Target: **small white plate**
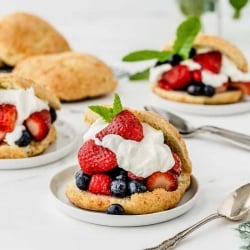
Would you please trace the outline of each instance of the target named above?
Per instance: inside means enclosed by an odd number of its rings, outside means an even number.
[[[250,111],[250,99],[244,98],[246,99],[238,103],[221,105],[204,105],[194,104],[182,103],[166,100],[161,101],[161,103],[165,106],[174,110],[185,112],[192,114],[199,115],[215,115],[213,116],[222,115],[229,115],[243,113],[249,111]]]
[[[31,168],[44,165],[48,163],[51,163],[68,155],[73,149],[76,146],[78,138],[76,131],[66,122],[61,120],[56,120],[55,124],[57,131],[57,138],[55,142],[51,144],[45,152],[40,155],[32,157],[27,158],[15,159],[0,159],[0,170],[9,170],[20,169]]]
[[[52,198],[55,203],[56,207],[67,215],[76,219],[86,222],[100,225],[113,226],[125,227],[132,226],[138,226],[149,225],[163,222],[177,217],[183,214],[189,210],[193,206],[198,194],[198,184],[197,180],[193,175],[191,181],[191,185],[181,200],[178,206],[172,209],[167,210],[162,212],[153,213],[144,215],[110,215],[105,213],[99,212],[95,212],[78,208],[69,202],[65,194],[66,187],[67,183],[73,180],[75,172],[80,168],[77,166],[73,166],[63,170],[59,172],[53,176],[50,182],[50,189],[52,196]]]

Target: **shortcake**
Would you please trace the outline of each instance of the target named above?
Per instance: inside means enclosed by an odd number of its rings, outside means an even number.
[[[87,210],[104,212],[110,214],[147,214],[166,210],[177,206],[183,196],[190,185],[191,181],[192,166],[187,149],[186,144],[176,129],[167,121],[155,114],[147,111],[132,110],[121,106],[119,97],[116,93],[113,107],[101,106],[91,106],[86,112],[84,118],[85,122],[90,125],[89,131],[84,134],[83,143],[78,152],[79,169],[76,173],[73,181],[68,184],[65,191],[69,201],[76,206]]]
[[[32,81],[18,77],[15,75],[8,73],[0,75],[0,159],[11,159],[31,157],[42,153],[47,149],[49,145],[55,141],[57,137],[57,132],[54,123],[57,117],[56,111],[60,108],[60,102],[57,97]]]

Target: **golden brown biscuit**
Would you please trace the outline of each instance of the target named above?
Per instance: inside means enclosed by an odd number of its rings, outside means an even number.
[[[218,93],[211,97],[205,96],[196,96],[190,95],[184,91],[167,91],[161,88],[154,82],[151,88],[152,92],[163,98],[174,101],[178,102],[196,104],[216,105],[223,104],[237,103],[241,100],[243,96],[243,92],[240,90],[229,90],[224,92]],[[220,37],[206,34],[199,34],[196,38],[192,46],[197,49],[202,48],[209,48],[220,52],[231,60],[237,67],[237,68],[243,72],[248,72],[248,63],[246,58],[242,52],[234,45]],[[164,46],[164,50],[171,50],[173,45],[173,41]]]
[[[29,145],[24,147],[12,146],[8,145],[5,141],[0,142],[0,158],[5,159],[24,158],[34,156],[40,154],[46,150],[50,144],[56,140],[57,134],[55,126],[52,124],[49,131],[48,135],[42,140],[37,142],[32,140]],[[51,93],[41,86],[33,82],[33,81],[21,78],[13,74],[0,74],[0,92],[2,88],[3,89],[26,89],[32,87],[34,90],[36,96],[41,99],[47,102],[50,106],[56,110],[60,109],[60,102],[58,98],[52,93]]]
[[[190,185],[190,178],[192,170],[192,166],[185,143],[181,136],[175,128],[165,120],[159,116],[148,111],[138,111],[134,110],[133,112],[141,122],[144,122],[155,128],[163,131],[166,144],[170,146],[171,150],[177,153],[181,159],[183,172],[178,179],[178,190],[170,192],[165,190],[166,189],[158,188],[151,192],[141,193],[134,194],[126,198],[119,198],[102,195],[96,195],[89,192],[78,189],[73,182],[69,183],[66,189],[66,195],[71,202],[78,207],[91,210],[100,211],[106,211],[111,204],[117,203],[123,206],[127,214],[144,214],[162,211],[175,207],[178,203]],[[88,110],[85,116],[85,121],[91,124],[97,118],[96,114]]]
[[[69,51],[70,47],[68,43],[62,35],[53,27],[49,23],[37,16],[28,13],[16,12],[18,13],[13,13],[1,18],[0,21],[0,61],[2,61],[6,64],[10,66],[15,66],[17,62],[27,57],[34,55],[41,54],[56,53],[64,51]]]
[[[65,101],[75,101],[91,97],[96,97],[110,93],[117,87],[117,81],[114,77],[112,70],[105,63],[94,56],[90,55],[73,52],[65,52],[52,55],[44,55],[31,57],[24,60],[15,66],[14,73],[33,80],[44,86],[49,90],[57,95],[60,100]]]

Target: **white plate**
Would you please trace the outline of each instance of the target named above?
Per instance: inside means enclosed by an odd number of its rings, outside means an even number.
[[[204,105],[194,104],[182,103],[166,100],[161,101],[161,104],[168,108],[169,109],[170,108],[174,110],[185,112],[192,114],[201,115],[228,115],[237,114],[245,112],[250,111],[250,99],[246,99],[238,103],[221,105]]]
[[[67,215],[74,218],[85,222],[102,225],[111,226],[117,226],[121,227],[130,226],[140,226],[154,224],[170,220],[183,214],[189,210],[193,206],[198,194],[198,183],[195,177],[192,175],[191,185],[190,187],[181,200],[178,206],[172,209],[166,211],[143,215],[110,215],[105,213],[99,212],[95,212],[78,208],[71,204],[65,194],[66,184],[74,179],[74,174],[80,168],[77,166],[73,166],[59,172],[55,175],[53,177],[50,182],[50,189],[52,196],[52,198],[55,203],[56,207]]]
[[[0,170],[8,170],[19,169],[30,168],[39,166],[54,162],[55,161],[64,157],[70,153],[77,144],[78,137],[76,131],[66,122],[61,120],[57,120],[55,124],[57,130],[58,136],[55,142],[51,144],[48,148],[43,154],[36,156],[27,158],[17,159],[0,159]]]

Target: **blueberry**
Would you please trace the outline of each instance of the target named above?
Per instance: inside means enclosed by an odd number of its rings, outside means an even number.
[[[83,190],[87,190],[88,188],[88,187],[90,180],[90,175],[89,177],[86,173],[85,175],[82,170],[78,170],[80,171],[77,171],[75,175],[76,185],[79,189]]]
[[[197,51],[193,48],[192,47],[189,53],[189,58],[193,58],[195,56],[196,52]]]
[[[111,183],[111,187],[110,187],[112,195],[117,196],[115,197],[119,197],[121,198],[126,196],[127,194],[127,185],[126,181],[122,180],[113,180]]]
[[[51,116],[51,123],[52,123],[57,119],[57,115],[55,109],[51,107],[50,107],[49,111]]]
[[[108,175],[113,179],[119,180],[123,180],[126,181],[127,179],[127,171],[124,170],[124,169],[117,167],[108,172]]]
[[[204,84],[200,83],[196,84],[190,84],[187,88],[187,92],[191,95],[197,96],[202,95],[204,95]]]
[[[112,204],[108,207],[107,212],[107,214],[118,215],[124,215],[125,213],[125,211],[123,207],[119,204]]]
[[[17,140],[15,142],[16,145],[20,147],[24,147],[30,144],[30,143],[32,139],[32,137],[30,133],[26,130],[22,130],[22,132],[21,137]]]
[[[147,190],[147,188],[145,184],[141,181],[135,180],[131,180],[128,184],[128,188],[129,194],[140,193],[146,192]]]
[[[204,95],[207,96],[211,97],[212,96],[215,94],[215,88],[214,87],[209,85],[205,85],[204,88]]]
[[[183,59],[180,55],[176,54],[175,54],[171,56],[170,57],[168,60],[171,65],[174,66],[178,65]]]

